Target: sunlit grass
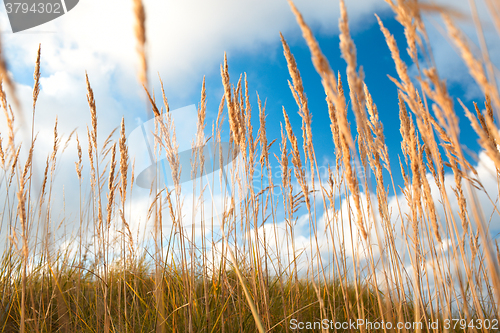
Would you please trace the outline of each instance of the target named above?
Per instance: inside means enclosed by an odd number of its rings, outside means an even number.
[[[193,185],[211,194],[211,212],[204,210],[197,221],[186,221],[184,211],[197,209],[183,206],[180,176],[187,169],[179,160],[178,145],[165,94],[160,99],[147,89],[144,18],[141,1],[135,1],[141,67],[140,80],[144,85],[156,122],[156,152],[163,152],[172,172],[173,187],[151,182],[151,204],[143,213],[152,233],[139,240],[130,213],[130,202],[134,201],[135,172],[129,154],[124,122],[105,139],[98,137],[99,114],[89,76],[86,80],[91,121],[85,140],[73,133],[63,142],[55,124],[53,150],[43,166],[33,164],[33,152],[37,150],[36,133],[32,133],[29,154],[23,155],[15,121],[3,88],[0,97],[7,127],[0,140],[0,185],[5,197],[0,234],[6,242],[0,264],[0,324],[1,332],[220,332],[293,331],[292,323],[368,322],[393,323],[386,331],[454,331],[489,332],[495,329],[500,294],[499,249],[493,245],[488,229],[490,220],[498,219],[498,193],[488,193],[496,210],[492,217],[485,216],[476,194],[486,191],[460,140],[456,109],[452,98],[431,62],[418,59],[427,38],[419,10],[430,10],[443,14],[448,34],[465,59],[465,66],[484,93],[484,111],[476,105],[475,115],[466,111],[482,147],[496,169],[491,172],[499,188],[500,159],[498,121],[500,98],[495,86],[488,79],[489,61],[477,60],[444,8],[403,2],[391,5],[406,33],[411,58],[422,70],[422,76],[411,79],[391,33],[378,20],[399,74],[390,88],[399,90],[399,111],[402,152],[398,166],[389,160],[383,126],[356,59],[355,46],[350,36],[347,13],[341,1],[340,48],[348,66],[344,77],[335,74],[298,10],[289,2],[312,55],[312,61],[322,80],[330,116],[332,148],[337,160],[322,173],[316,159],[310,112],[299,69],[283,35],[282,43],[291,78],[290,86],[302,120],[302,132],[293,127],[284,108],[281,138],[266,138],[265,105],[250,105],[246,77],[231,82],[226,57],[220,71],[224,90],[217,119],[213,124],[206,123],[206,92],[203,80],[191,169],[200,171],[207,162],[199,148],[206,144],[204,134],[211,131],[210,142],[220,143],[224,128],[230,129],[230,147],[242,165],[197,178]],[[78,230],[63,246],[54,236],[56,218],[52,217],[54,173],[63,149],[74,140],[78,154],[75,173],[78,187],[70,189],[79,196]],[[230,192],[218,202],[211,191],[218,180],[229,179]],[[40,87],[40,51],[35,66],[33,101],[34,113]],[[385,331],[381,328],[331,326],[337,331]],[[41,188],[36,190],[30,181],[34,173],[44,174]],[[252,110],[258,110],[259,129],[252,126]],[[277,160],[282,179],[276,179],[271,172]],[[397,187],[392,177],[400,172],[405,183]],[[306,220],[308,235],[296,226]],[[201,197],[193,195],[193,202],[203,206]],[[397,323],[414,323],[409,327],[396,328]],[[448,328],[447,323],[455,318],[459,323]],[[267,186],[246,186],[256,181]]]

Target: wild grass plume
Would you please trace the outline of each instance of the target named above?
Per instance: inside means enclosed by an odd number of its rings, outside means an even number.
[[[404,30],[410,57],[418,71],[410,71],[393,36],[380,17],[376,18],[397,72],[388,88],[398,93],[400,148],[399,163],[391,162],[383,123],[358,59],[344,0],[340,0],[339,47],[347,72],[339,73],[328,61],[307,22],[292,1],[288,2],[310,51],[312,64],[320,76],[326,102],[323,112],[329,116],[333,164],[319,165],[314,143],[320,140],[311,126],[315,115],[309,104],[300,70],[283,33],[279,35],[290,76],[289,87],[297,109],[282,108],[281,137],[268,137],[269,127],[265,100],[257,94],[257,105],[252,105],[246,75],[229,77],[229,61],[225,53],[220,68],[222,94],[216,120],[210,124],[207,107],[208,95],[203,77],[190,158],[187,165],[161,78],[161,99],[148,87],[145,10],[141,0],[132,1],[139,67],[138,79],[147,92],[148,108],[155,118],[149,155],[165,158],[152,173],[150,197],[140,223],[136,221],[136,171],[125,119],[106,137],[99,136],[100,106],[91,84],[91,77],[85,73],[90,123],[87,127],[87,138],[71,133],[64,143],[55,121],[52,150],[45,162],[37,166],[33,157],[40,139],[34,131],[34,117],[40,93],[43,53],[40,45],[35,62],[30,142],[23,141],[14,128],[25,125],[13,110],[19,108],[15,91],[4,92],[4,86],[14,87],[2,55],[0,59],[0,102],[7,130],[0,134],[0,183],[2,203],[0,233],[4,243],[0,264],[0,332],[290,332],[302,330],[348,332],[498,332],[500,296],[500,250],[490,231],[491,221],[500,219],[500,130],[500,99],[493,65],[484,44],[479,57],[457,26],[455,13],[441,7],[410,1],[387,1]],[[441,15],[447,34],[463,59],[464,66],[482,91],[483,98],[474,102],[474,111],[453,97],[435,65],[423,18],[427,12]],[[55,177],[65,148],[75,148],[75,182],[69,194],[78,197],[78,214],[60,218],[53,210]],[[458,113],[464,112],[482,149],[480,159],[490,166],[486,184],[477,164],[461,140]],[[77,232],[65,235],[63,244],[57,233],[73,220],[77,220]],[[487,0],[495,26],[500,27],[497,4]],[[301,129],[293,128],[292,111],[300,114]],[[183,184],[186,173],[193,182],[186,198]],[[43,175],[40,184],[31,181],[36,171]],[[160,177],[172,179],[172,186],[165,186]],[[227,144],[222,141],[224,129],[229,131]],[[485,203],[493,207],[492,212],[484,210]]]

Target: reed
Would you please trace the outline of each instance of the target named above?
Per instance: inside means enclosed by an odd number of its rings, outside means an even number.
[[[345,75],[333,70],[304,18],[292,1],[288,1],[310,51],[312,63],[322,80],[336,161],[323,169],[317,162],[311,112],[299,66],[283,34],[279,34],[290,77],[288,84],[297,106],[293,111],[283,109],[280,138],[269,138],[266,103],[257,93],[257,105],[252,105],[246,75],[230,78],[227,54],[221,66],[221,98],[216,120],[209,123],[207,86],[203,77],[196,121],[196,136],[192,142],[191,170],[184,170],[175,126],[161,78],[161,98],[148,88],[145,18],[143,2],[133,0],[140,80],[155,119],[153,155],[166,156],[174,186],[164,187],[156,177],[150,187],[151,200],[141,216],[142,230],[136,218],[134,187],[136,178],[124,121],[106,137],[99,134],[98,104],[87,73],[85,77],[91,123],[87,128],[87,141],[72,132],[65,140],[55,120],[52,149],[39,171],[43,176],[40,187],[32,186],[37,136],[33,120],[40,91],[41,45],[35,61],[31,137],[27,142],[14,130],[22,121],[9,105],[16,102],[15,91],[4,92],[3,85],[11,86],[4,60],[0,57],[0,100],[7,131],[0,134],[0,186],[2,193],[0,236],[6,240],[0,260],[0,332],[234,332],[293,332],[297,322],[316,322],[313,331],[408,332],[490,332],[499,318],[500,286],[499,247],[491,238],[490,223],[500,217],[499,94],[486,44],[481,42],[482,57],[478,57],[453,20],[457,15],[443,7],[408,1],[387,1],[404,29],[409,54],[419,73],[413,78],[389,29],[376,17],[397,71],[391,88],[398,92],[400,144],[399,166],[391,162],[382,124],[376,104],[359,66],[345,2],[340,0],[340,51],[346,63]],[[441,14],[448,35],[464,60],[464,66],[484,93],[484,101],[476,101],[472,113],[462,101],[457,104],[435,66],[422,15],[425,10]],[[76,149],[75,178],[78,182],[78,215],[58,218],[54,210],[56,174],[62,156],[68,146]],[[459,136],[458,112],[464,112],[492,169],[490,177],[498,190],[488,192],[473,157],[468,155]],[[236,157],[232,166],[209,174],[211,162],[222,167],[226,158],[220,148],[208,160],[203,148],[222,143],[225,129],[229,129],[229,157]],[[355,329],[317,325],[325,320],[382,322],[394,325],[376,328],[362,325]],[[77,220],[78,232],[62,235],[69,247],[62,246],[57,232],[73,218]],[[498,5],[487,0],[496,28],[500,27]],[[187,172],[192,180],[192,197],[186,197],[182,182]],[[301,131],[293,128],[291,112],[299,112]],[[487,198],[491,213],[478,198]],[[395,175],[404,179],[400,187],[395,184]],[[480,36],[481,25],[471,7]],[[21,151],[22,144],[29,147],[26,157]],[[396,323],[408,324],[396,329]]]

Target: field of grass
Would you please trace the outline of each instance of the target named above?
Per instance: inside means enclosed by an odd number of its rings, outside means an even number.
[[[226,57],[220,71],[224,90],[216,123],[206,124],[206,93],[204,80],[198,111],[197,141],[193,142],[193,175],[207,163],[200,149],[205,144],[204,133],[211,133],[210,142],[220,143],[223,125],[230,129],[230,150],[239,157],[225,175],[221,169],[192,183],[210,195],[214,184],[228,175],[231,194],[208,203],[217,214],[202,210],[196,221],[185,221],[180,175],[187,170],[181,166],[166,94],[158,98],[148,88],[144,9],[140,0],[135,0],[136,32],[141,69],[138,80],[144,85],[152,114],[156,117],[155,151],[164,154],[172,171],[173,188],[165,187],[155,181],[151,184],[152,202],[147,212],[152,230],[151,241],[139,240],[131,228],[129,201],[133,200],[135,175],[124,123],[106,139],[98,138],[99,114],[91,84],[87,76],[87,96],[92,122],[88,126],[87,139],[73,135],[62,142],[55,123],[53,152],[42,166],[32,164],[33,151],[37,149],[36,133],[31,133],[31,142],[22,142],[15,129],[21,121],[16,115],[15,90],[7,97],[6,88],[12,84],[1,61],[3,83],[0,100],[8,130],[0,135],[0,188],[2,192],[0,236],[5,245],[0,262],[0,332],[278,332],[309,331],[305,323],[311,323],[311,331],[362,332],[487,332],[499,331],[500,277],[500,252],[489,231],[490,222],[499,218],[500,172],[499,130],[500,100],[493,66],[487,56],[477,57],[445,8],[411,1],[389,2],[399,22],[404,26],[409,55],[419,69],[418,76],[411,77],[393,37],[379,18],[379,24],[399,75],[389,89],[398,89],[402,156],[399,165],[391,164],[377,108],[357,63],[354,43],[350,36],[346,8],[340,0],[340,48],[347,65],[346,74],[337,74],[324,56],[311,31],[291,0],[289,4],[303,33],[324,88],[331,125],[331,142],[337,161],[322,172],[315,155],[310,111],[297,64],[284,37],[280,36],[290,75],[290,86],[303,122],[301,130],[293,128],[283,107],[282,138],[267,138],[265,103],[250,106],[246,76],[236,81],[230,79]],[[425,11],[440,14],[450,38],[485,97],[472,111],[453,97],[433,66],[432,53],[421,16]],[[79,228],[70,248],[57,246],[52,208],[52,186],[59,157],[70,141],[77,144],[78,156],[75,173],[80,187],[70,190],[80,198]],[[470,157],[459,139],[458,112],[465,112],[491,165],[493,184],[483,184]],[[307,249],[296,243],[296,223],[309,225]],[[40,50],[34,72],[33,107],[34,114],[40,89]],[[487,195],[494,210],[491,216],[483,210],[485,187],[497,189]],[[500,28],[500,5],[488,0],[493,20]],[[34,171],[44,174],[40,191],[31,182]],[[278,162],[282,179],[277,183],[271,171]],[[399,188],[392,179],[397,173],[405,181]],[[257,193],[254,187],[245,185],[256,181],[264,185]],[[207,207],[200,197],[191,198],[198,207]],[[258,129],[252,127],[252,116],[261,120]],[[163,232],[167,220],[172,224],[171,232]],[[341,325],[364,320],[364,326]],[[23,159],[22,149],[30,150]],[[89,172],[82,176],[84,164]]]

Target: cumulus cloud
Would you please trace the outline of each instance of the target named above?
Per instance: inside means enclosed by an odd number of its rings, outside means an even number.
[[[105,2],[91,0],[81,2],[72,10],[63,16],[38,27],[15,34],[11,33],[4,6],[0,6],[0,20],[4,53],[18,87],[25,123],[21,124],[21,117],[17,117],[18,136],[18,140],[28,141],[31,132],[32,78],[38,46],[42,44],[41,89],[34,120],[35,133],[39,133],[35,151],[35,164],[41,166],[52,150],[54,122],[57,116],[59,136],[67,134],[76,128],[85,153],[86,149],[86,127],[90,122],[86,94],[85,71],[89,76],[97,106],[99,132],[98,137],[100,144],[120,122],[121,117],[125,116],[127,129],[136,127],[136,118],[147,119],[147,108],[144,93],[136,80],[137,60],[133,27],[132,3],[115,0]],[[230,57],[251,52],[266,55],[270,44],[279,45],[279,31],[288,32],[298,37],[299,31],[286,1],[230,1],[218,0],[209,2],[201,1],[171,2],[146,1],[148,51],[151,87],[159,91],[157,72],[162,76],[167,91],[179,100],[192,102],[193,91],[197,94],[203,74],[218,73],[224,50]],[[331,33],[335,32],[339,6],[329,0],[297,1],[297,5],[311,25],[321,31]],[[65,155],[60,157],[60,184],[75,184],[73,163],[76,159],[75,146],[73,142]],[[354,1],[347,4],[353,23],[359,20],[382,2],[371,1],[361,4]],[[6,122],[0,122],[0,133],[6,133]],[[38,183],[42,182],[40,175],[36,176]],[[27,152],[26,148],[22,152],[24,159]]]
[[[194,0],[174,3],[151,1],[145,1],[150,78],[156,82],[157,72],[164,77],[165,86],[175,93],[188,95],[197,90],[203,74],[218,72],[223,53],[227,51],[231,55],[252,52],[266,56],[265,47],[271,44],[279,45],[279,31],[292,31],[297,35],[298,29],[287,3],[283,1],[236,1],[218,0],[209,2]],[[34,56],[39,43],[43,45],[43,73],[51,75],[61,71],[82,81],[83,73],[86,69],[97,83],[103,81],[105,94],[112,89],[124,95],[141,93],[135,78],[137,61],[133,28],[134,22],[130,3],[117,0],[102,2],[93,0],[79,3],[74,9],[58,19],[22,33],[15,34],[3,33],[9,62],[17,73],[33,66]],[[311,25],[331,33],[336,30],[339,7],[331,1],[318,0],[314,1],[297,1],[297,5]],[[348,2],[349,13],[355,22],[375,8],[378,2],[370,1],[361,5],[356,2]],[[9,31],[6,14],[3,9],[3,31]],[[76,93],[74,84],[71,88]]]
[[[375,212],[374,222],[368,228],[368,240],[362,239],[356,223],[356,214],[351,197],[337,197],[337,207],[320,210],[318,219],[311,219],[317,230],[316,234],[310,233],[310,216],[306,213],[298,215],[293,221],[286,220],[272,224],[261,225],[256,231],[251,229],[245,237],[260,248],[260,252],[270,254],[270,261],[277,263],[282,267],[274,267],[273,274],[278,274],[285,267],[291,271],[293,265],[297,265],[301,275],[322,273],[319,265],[323,264],[324,272],[331,278],[353,273],[352,268],[356,266],[361,276],[372,277],[370,262],[372,257],[379,284],[388,276],[390,286],[398,278],[388,265],[392,265],[389,251],[379,215]],[[431,188],[432,198],[436,208],[442,240],[440,244],[435,240],[432,230],[428,231],[422,220],[419,227],[420,256],[421,260],[420,274],[425,274],[431,292],[435,287],[435,282],[443,278],[458,287],[459,280],[457,276],[452,280],[450,274],[461,274],[465,280],[464,264],[477,263],[479,259],[472,251],[474,246],[471,241],[477,234],[476,222],[473,216],[469,216],[474,234],[465,238],[465,253],[460,253],[457,245],[464,233],[459,215],[459,205],[453,190],[456,186],[453,174],[446,172],[444,187],[450,203],[450,207],[445,210],[439,190],[431,174],[426,175]],[[409,220],[411,211],[404,194],[389,195],[386,200],[390,214],[391,242],[396,250],[399,262],[407,278],[407,283],[412,283],[414,270],[412,259],[415,255],[413,232],[413,226]],[[490,237],[496,240],[500,226],[500,215],[498,211],[498,185],[495,167],[491,159],[482,151],[474,165],[477,175],[470,172],[469,177],[476,180],[475,184],[482,184],[477,188],[472,187],[478,211],[483,212],[484,222],[490,232]],[[458,262],[466,261],[444,273],[441,268],[443,260],[450,260],[457,257]],[[467,202],[467,211],[471,213],[473,204],[472,197],[465,188],[465,181],[462,181]],[[361,193],[361,199],[364,215],[368,217],[366,193]],[[376,196],[371,194],[372,204],[376,206]],[[267,240],[264,245],[264,234]],[[480,237],[479,242],[485,244]],[[341,263],[339,267],[336,260]]]

